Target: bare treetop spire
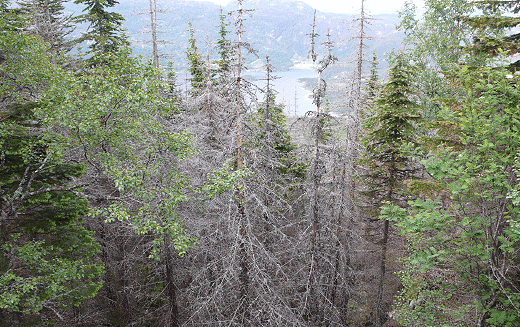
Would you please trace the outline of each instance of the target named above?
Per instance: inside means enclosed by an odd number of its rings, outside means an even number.
[[[316,61],[318,56],[315,50],[315,38],[320,35],[315,32],[316,24],[316,9],[314,12],[314,17],[312,25],[312,31],[309,35],[311,40],[311,49],[308,54],[308,57],[312,58],[314,64]]]

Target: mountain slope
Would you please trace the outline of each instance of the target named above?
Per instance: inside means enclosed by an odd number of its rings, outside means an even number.
[[[292,0],[246,0],[243,9],[256,9],[245,23],[246,30],[245,39],[258,51],[259,59],[269,55],[276,68],[283,69],[292,66],[294,60],[304,60],[310,50],[308,33],[310,33],[314,10],[305,3]],[[210,2],[197,2],[177,0],[159,0],[158,4],[163,12],[158,14],[159,24],[159,38],[165,42],[160,48],[163,57],[172,59],[178,69],[183,67],[188,37],[188,22],[191,21],[196,32],[197,45],[202,54],[213,56],[213,46],[217,39],[217,29],[220,7]],[[149,29],[148,0],[124,0],[114,9],[125,17],[125,27],[137,54],[149,56],[151,51]],[[356,34],[349,23],[355,17],[351,15],[317,12],[318,43],[324,42],[328,27],[337,46],[333,53],[342,61],[347,62],[355,46],[355,41],[347,42]],[[404,38],[403,34],[395,31],[395,25],[398,21],[397,15],[376,15],[369,33],[378,38],[369,44],[368,53],[375,50],[380,59]],[[67,11],[79,14],[82,8],[77,5],[70,4]],[[225,13],[236,9],[234,3],[223,8]],[[250,55],[249,63],[257,59]],[[230,39],[235,36],[230,34]],[[228,29],[233,30],[231,25]]]

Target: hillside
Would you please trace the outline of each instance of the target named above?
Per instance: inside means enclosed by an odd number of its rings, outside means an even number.
[[[269,55],[277,69],[282,70],[292,66],[294,61],[305,60],[309,49],[308,35],[314,11],[310,6],[302,2],[291,0],[276,1],[272,0],[245,0],[244,9],[256,9],[245,23],[247,31],[246,39],[257,50],[260,58]],[[162,13],[158,14],[159,24],[159,37],[163,42],[160,50],[165,62],[172,59],[179,70],[185,65],[183,60],[188,38],[188,21],[192,22],[199,49],[203,53],[212,52],[212,47],[217,38],[217,29],[220,7],[210,2],[195,2],[176,0],[161,0],[157,2]],[[151,51],[149,29],[148,2],[141,0],[124,0],[114,9],[126,18],[124,25],[137,53],[148,56]],[[317,28],[320,35],[318,42],[322,43],[329,27],[336,45],[335,54],[342,62],[348,62],[356,41],[348,41],[356,34],[351,22],[354,17],[352,15],[317,12]],[[398,15],[375,15],[369,33],[377,38],[367,48],[368,52],[375,51],[380,59],[403,39],[403,34],[395,30],[395,26],[398,22]],[[72,13],[79,14],[83,7],[69,3],[67,10]],[[235,9],[233,4],[222,8],[226,14]],[[251,55],[249,62],[257,60]]]

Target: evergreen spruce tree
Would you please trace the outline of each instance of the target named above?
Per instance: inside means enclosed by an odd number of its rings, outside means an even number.
[[[402,205],[405,185],[402,183],[413,176],[414,170],[410,156],[403,150],[404,146],[415,142],[415,127],[414,122],[418,120],[417,106],[411,99],[412,93],[413,68],[408,62],[408,57],[399,54],[395,59],[389,73],[389,81],[385,84],[372,112],[371,116],[367,118],[364,127],[368,132],[362,141],[366,149],[359,161],[366,168],[367,173],[362,176],[368,188],[364,193],[373,204],[373,215],[378,217],[383,204],[388,203]],[[375,326],[380,327],[385,323],[385,307],[383,302],[385,279],[387,264],[387,251],[390,233],[390,223],[387,219],[383,221],[381,246],[380,269],[375,307]]]
[[[261,162],[264,167],[270,167],[276,171],[280,178],[286,178],[290,180],[295,177],[300,179],[305,177],[305,167],[297,162],[297,158],[293,155],[291,155],[296,148],[286,128],[286,117],[283,111],[283,106],[276,103],[276,92],[273,88],[272,81],[277,78],[273,74],[273,67],[270,62],[268,55],[266,58],[266,78],[265,76],[266,85],[263,90],[264,94],[264,102],[261,103],[254,118],[255,125],[254,128],[257,133],[253,138],[253,143],[251,147],[263,149]]]
[[[379,89],[380,85],[379,86],[378,66],[379,62],[377,60],[377,56],[375,52],[374,52],[372,61],[371,62],[370,74],[367,86],[367,100],[370,104],[371,103],[376,99]]]
[[[520,24],[520,18],[517,16],[520,11],[520,3],[515,0],[500,1],[492,0],[485,0],[476,2],[477,8],[481,10],[481,15],[474,15],[465,17],[464,22],[468,24],[474,29],[473,44],[468,47],[475,55],[487,55],[496,56],[505,53],[509,55],[513,55],[520,52],[520,33],[512,31]],[[516,61],[513,66],[520,69],[520,61]]]
[[[129,44],[121,29],[124,19],[122,15],[114,12],[109,12],[108,9],[113,7],[120,2],[116,0],[75,0],[74,3],[85,5],[84,14],[77,17],[77,21],[81,23],[88,23],[89,26],[87,30],[78,41],[89,41],[93,42],[89,46],[89,53],[94,55],[108,53],[115,53],[120,46]]]
[[[192,93],[200,92],[200,89],[203,88],[204,76],[204,61],[201,56],[198,52],[198,47],[196,46],[195,31],[192,25],[192,22],[188,22],[189,27],[188,32],[189,30],[190,37],[188,41],[188,48],[186,49],[186,53],[189,64],[188,70],[191,76],[191,81],[190,79]]]
[[[226,29],[228,25],[225,21],[226,16],[221,8],[219,17],[220,21],[218,28],[219,39],[217,41],[217,50],[219,57],[217,63],[219,67],[219,73],[224,74],[229,73],[233,64],[232,61],[233,56],[233,52],[230,40],[226,38],[230,31]]]

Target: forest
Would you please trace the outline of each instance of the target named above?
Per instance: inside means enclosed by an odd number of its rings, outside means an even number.
[[[255,47],[245,42],[250,16],[256,14],[248,1],[238,0],[234,12],[221,12],[212,56],[207,54],[192,25],[186,26],[190,36],[183,56],[167,63],[160,57],[156,0],[143,1],[149,9],[151,57],[136,56],[122,25],[124,17],[113,10],[118,0],[73,0],[85,9],[76,17],[65,13],[66,0],[0,0],[0,326],[246,326],[367,326],[383,327],[520,326],[520,72],[520,0],[426,0],[422,11],[409,2],[401,9],[398,28],[407,38],[385,56],[390,68],[383,73],[375,54],[368,53],[367,45],[378,40],[370,34],[371,16],[359,0],[359,16],[353,21],[355,48],[352,68],[342,86],[339,114],[331,114],[329,92],[338,87],[327,82],[327,71],[338,64],[334,32],[318,36],[315,16],[308,17],[310,31],[304,40],[318,76],[311,97],[316,110],[288,119],[273,87],[277,69],[263,57],[265,77],[255,85],[244,79],[246,58],[255,58]],[[189,85],[181,86],[173,62],[186,62],[190,76]],[[72,32],[80,25],[87,26],[79,35]]]

